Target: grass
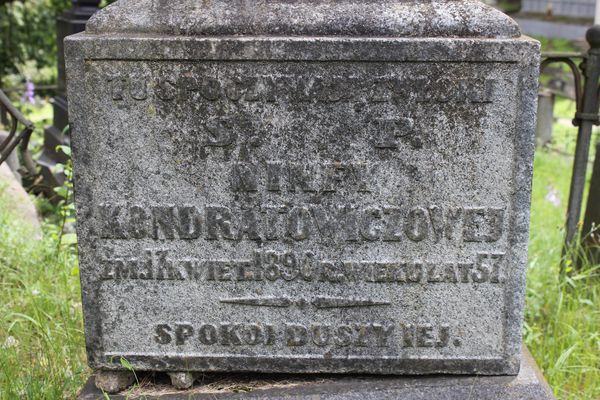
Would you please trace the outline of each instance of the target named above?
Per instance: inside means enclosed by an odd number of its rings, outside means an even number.
[[[571,271],[571,276],[560,278],[559,270],[564,232],[563,228],[566,212],[573,159],[570,155],[574,152],[577,129],[569,123],[575,111],[574,102],[558,98],[555,107],[555,115],[558,120],[554,125],[552,143],[545,149],[537,149],[535,159],[532,198],[531,225],[524,339],[547,379],[559,399],[600,399],[600,275],[600,266],[584,265],[580,272]],[[594,132],[593,143],[599,139],[598,132]],[[594,157],[593,148],[589,159]]]
[[[10,203],[0,190],[0,399],[54,399],[73,398],[89,373],[85,363],[80,294],[76,257],[72,250],[64,249],[57,251],[55,229],[48,225],[44,240],[32,240],[33,234],[31,228],[7,212]]]
[[[585,265],[582,270],[566,278],[560,279],[559,269],[563,236],[563,227],[571,170],[571,160],[550,151],[538,150],[535,161],[532,202],[530,251],[526,301],[526,319],[524,327],[524,339],[558,399],[580,399],[599,400],[600,394],[600,266]],[[560,206],[555,205],[557,197],[561,202]]]
[[[537,149],[535,158],[532,197],[531,226],[524,339],[547,379],[559,399],[580,399],[599,400],[600,394],[600,266],[584,265],[580,272],[571,271],[571,276],[560,278],[561,246],[564,233],[563,226],[565,218],[572,167],[572,154],[575,148],[576,129],[568,122],[574,113],[574,102],[558,98],[555,107],[555,115],[558,119],[553,128],[553,142],[545,149]],[[592,143],[600,138],[596,131]],[[593,147],[589,159],[594,157]]]
[[[52,399],[73,398],[91,371],[85,366],[85,358],[77,262],[74,252],[71,248],[57,250],[57,228],[49,222],[45,228],[45,239],[32,242],[30,229],[8,213],[8,201],[0,189],[0,399]],[[570,118],[574,111],[571,102],[558,99],[556,107],[558,121],[555,125],[554,139],[549,148],[536,150],[532,199],[530,255],[526,301],[526,320],[524,326],[524,339],[559,399],[600,399],[600,284],[598,267],[587,266],[580,272],[563,279],[558,278],[566,204],[572,164],[571,154],[576,130],[562,120]]]

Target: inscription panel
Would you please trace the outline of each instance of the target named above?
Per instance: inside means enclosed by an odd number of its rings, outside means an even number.
[[[96,288],[101,348],[105,357],[170,357],[183,360],[228,358],[331,360],[499,360],[505,357],[506,324],[510,309],[505,294],[521,272],[512,251],[515,140],[519,71],[516,63],[391,62],[143,61],[96,60],[87,62],[86,89],[95,114],[86,128],[95,138],[79,156],[89,185],[83,185],[88,202],[79,201],[81,245],[89,255],[81,262],[84,278]],[[388,367],[375,372],[411,369]],[[312,371],[329,370],[316,363]]]

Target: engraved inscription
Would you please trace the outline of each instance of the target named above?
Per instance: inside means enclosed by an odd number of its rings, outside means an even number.
[[[192,257],[177,258],[173,256],[169,250],[155,250],[147,249],[142,256],[130,256],[124,257],[108,256],[101,259],[101,280],[186,280],[216,282],[296,282],[326,282],[340,284],[350,284],[355,282],[409,284],[497,284],[505,282],[504,253],[478,253],[471,258],[452,261],[436,262],[423,259],[384,261],[386,260],[369,261],[317,259],[313,253],[309,251],[299,254],[293,252],[255,251],[252,259],[226,260],[208,260]],[[325,308],[329,305],[357,304],[358,299],[315,298],[317,308]],[[283,297],[260,300],[266,305],[286,307],[292,304],[291,300]],[[257,299],[246,299],[247,302],[257,302]],[[241,305],[243,299],[238,299]]]
[[[98,208],[100,225],[99,230],[101,238],[112,239],[146,238],[170,240],[251,240],[262,241],[277,240],[310,241],[335,240],[353,242],[397,241],[408,240],[414,242],[428,241],[435,242],[446,241],[457,242],[496,242],[504,235],[505,209],[493,207],[469,207],[447,208],[435,205],[410,207],[382,206],[359,207],[349,204],[326,206],[307,204],[257,207],[250,209],[237,209],[216,205],[200,207],[188,205],[150,206],[135,205],[127,206],[104,204]]]
[[[102,123],[92,122],[89,129],[97,143],[87,149],[90,183],[80,187],[81,198],[89,200],[79,208],[88,217],[80,228],[87,236],[85,279],[97,287],[102,351],[112,354],[168,355],[176,366],[189,361],[201,369],[205,358],[225,365],[232,360],[292,360],[304,359],[308,368],[326,368],[352,360],[382,360],[404,366],[408,359],[425,365],[474,357],[480,362],[502,359],[508,335],[517,332],[502,315],[516,309],[509,292],[522,275],[517,259],[522,247],[511,224],[522,216],[515,206],[515,191],[521,190],[520,171],[514,169],[522,136],[515,132],[517,64],[509,62],[427,62],[299,61],[239,60],[237,55],[228,61],[90,60],[87,73],[96,89],[94,116],[102,115]]]
[[[219,323],[203,323],[195,326],[190,323],[159,324],[154,327],[154,341],[159,344],[181,346],[186,345],[199,346],[268,346],[280,344],[290,347],[374,347],[387,348],[398,342],[402,348],[443,348],[452,345],[456,347],[461,346],[461,339],[453,334],[449,324],[393,322],[352,322],[333,325],[316,322],[309,324],[304,324],[288,322],[280,325],[266,323],[241,323],[221,322]]]
[[[371,192],[369,182],[374,179],[372,175],[377,166],[364,163],[344,162],[333,162],[318,164],[307,164],[270,161],[263,165],[241,162],[233,163],[231,170],[231,185],[234,192],[255,192],[259,190],[265,190],[271,192],[317,192],[322,193],[335,192],[342,188],[349,188],[356,192]]]
[[[191,340],[196,338],[198,344],[205,345],[239,346],[242,345],[272,345],[275,340],[274,325],[264,324],[241,324],[231,323],[209,324],[203,324],[196,328],[188,323],[178,323],[176,324],[161,324],[156,326],[154,339],[156,343],[164,345],[169,344],[182,345]]]
[[[127,76],[110,76],[107,81],[112,101],[122,101],[128,98],[138,101],[148,100],[149,96],[156,101],[190,101],[215,102],[221,100],[250,103],[261,102],[272,103],[277,102],[316,102],[331,103],[363,100],[373,103],[380,103],[413,100],[420,103],[489,103],[493,101],[495,81],[491,79],[442,79],[434,81],[426,77],[404,78],[382,78],[370,79],[350,77],[330,77],[326,78],[307,76],[248,76],[241,78],[223,79],[199,74],[195,76],[160,76],[148,78],[133,75]]]

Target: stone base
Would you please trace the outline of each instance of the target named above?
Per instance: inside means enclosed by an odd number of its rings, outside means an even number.
[[[555,399],[531,355],[524,346],[520,373],[516,376],[420,376],[416,377],[396,376],[275,375],[253,374],[201,374],[193,388],[186,390],[177,390],[168,385],[167,374],[154,376],[152,383],[148,383],[151,375],[138,375],[141,386],[107,397],[114,400],[137,399],[183,400],[194,399],[236,399],[253,400],[271,399],[342,400],[355,399],[359,400],[380,399],[427,400],[462,400],[466,399],[487,400],[548,400]],[[94,386],[94,377],[91,377],[79,395],[78,400],[99,400],[107,398]]]

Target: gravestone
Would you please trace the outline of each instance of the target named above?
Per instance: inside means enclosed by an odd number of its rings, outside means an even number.
[[[137,370],[373,373],[380,374],[518,374],[520,359],[539,54],[539,43],[523,36],[509,17],[476,1],[210,1],[121,0],[93,16],[84,32],[65,40],[72,137],[85,331],[89,365],[96,370],[123,370],[123,357]]]
[[[550,90],[547,89],[539,91],[538,96],[537,112],[536,131],[535,135],[536,139],[536,144],[539,146],[544,146],[551,142],[552,138],[552,133],[554,121],[554,112],[555,94]]]

